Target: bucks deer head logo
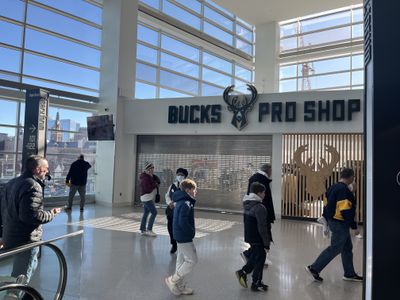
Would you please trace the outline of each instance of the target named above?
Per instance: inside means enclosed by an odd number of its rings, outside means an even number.
[[[293,158],[299,168],[302,175],[305,176],[306,184],[306,190],[312,197],[317,198],[323,194],[326,190],[325,182],[328,177],[332,175],[332,172],[334,168],[339,161],[340,156],[336,149],[332,146],[326,145],[325,143],[325,150],[331,155],[330,162],[327,162],[325,158],[321,157],[319,158],[306,157],[304,162],[301,155],[308,150],[308,145],[303,145],[298,148],[294,153]]]
[[[228,110],[233,112],[233,117],[231,123],[234,126],[239,130],[243,129],[247,124],[247,112],[251,111],[257,99],[258,94],[256,89],[253,85],[247,84],[248,88],[246,89],[251,92],[251,96],[249,99],[248,95],[229,95],[233,90],[235,86],[231,85],[224,90],[223,97],[224,101],[228,104]]]

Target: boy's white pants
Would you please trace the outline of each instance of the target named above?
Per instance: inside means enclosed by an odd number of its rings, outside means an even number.
[[[198,261],[196,249],[193,242],[187,243],[177,243],[178,251],[176,265],[176,271],[172,278],[174,282],[183,281],[184,277],[192,271],[194,266]]]

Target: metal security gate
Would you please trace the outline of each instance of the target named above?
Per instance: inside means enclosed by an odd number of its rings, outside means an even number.
[[[364,206],[364,193],[363,189],[364,181],[364,138],[362,134],[284,134],[282,141],[283,156],[282,177],[282,216],[287,217],[315,219],[322,215],[324,194],[327,187],[338,181],[340,176],[340,170],[344,167],[351,167],[355,172],[355,195],[357,203],[356,220],[363,223],[364,218],[363,214]]]
[[[152,161],[155,166],[155,172],[161,179],[160,192],[162,196],[161,204],[165,203],[164,195],[168,187],[173,181],[175,177],[175,171],[179,166],[188,169],[190,178],[194,179],[198,185],[197,207],[227,211],[242,211],[242,199],[247,190],[248,178],[256,171],[261,163],[271,163],[272,147],[272,136],[194,136],[138,136],[137,145],[137,175],[142,171],[145,161]],[[136,182],[136,203],[140,203],[138,182]]]

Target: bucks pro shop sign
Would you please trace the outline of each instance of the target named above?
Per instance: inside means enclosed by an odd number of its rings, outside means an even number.
[[[262,102],[258,104],[258,123],[269,121],[274,122],[293,122],[302,121],[306,122],[347,121],[352,121],[354,114],[360,112],[361,108],[361,99],[336,99],[334,100],[319,100],[303,101],[299,102],[295,101],[282,102],[278,101]],[[223,106],[218,104],[211,104],[207,105],[190,105],[168,106],[168,123],[174,124],[222,123],[222,117],[221,113]],[[224,101],[227,105],[227,110],[233,113],[231,124],[239,130],[242,130],[248,123],[248,113],[252,111],[258,98],[258,94],[256,88],[252,85],[247,84],[248,88],[252,95],[231,95],[234,88],[233,85],[226,88],[223,94]],[[298,113],[301,109],[302,113]]]

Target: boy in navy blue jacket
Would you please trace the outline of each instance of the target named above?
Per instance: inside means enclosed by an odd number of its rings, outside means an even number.
[[[171,292],[175,295],[188,295],[193,294],[193,289],[186,287],[184,281],[184,277],[190,273],[197,262],[197,255],[193,240],[195,233],[194,211],[195,199],[197,191],[197,185],[193,180],[185,179],[180,184],[180,189],[174,193],[172,198],[175,203],[175,206],[173,220],[173,234],[178,246],[178,252],[176,264],[176,270],[174,275],[165,278],[166,283]]]

